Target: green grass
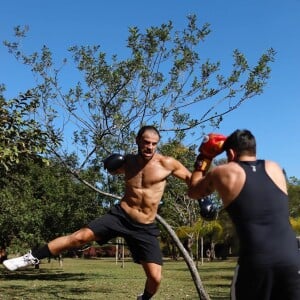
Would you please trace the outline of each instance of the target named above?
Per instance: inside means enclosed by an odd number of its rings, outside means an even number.
[[[0,268],[0,300],[40,300],[63,299],[81,300],[110,299],[117,300],[136,299],[136,296],[143,291],[145,280],[145,275],[140,265],[135,264],[129,260],[125,262],[123,268],[121,262],[116,263],[114,259],[64,259],[62,268],[57,261],[53,260],[49,263],[44,259],[39,269],[30,268],[25,270],[13,272],[8,272],[2,265]],[[176,299],[199,299],[189,271],[184,261],[165,261],[163,269],[163,280],[159,291],[154,299],[159,300]],[[229,294],[230,284],[233,274],[235,261],[222,261],[206,262],[202,265],[199,265],[199,273],[204,286],[212,300],[229,299]]]

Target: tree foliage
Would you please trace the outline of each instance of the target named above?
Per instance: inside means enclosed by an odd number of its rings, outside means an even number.
[[[214,62],[199,53],[203,48],[202,44],[211,32],[209,23],[199,26],[195,15],[187,16],[187,26],[182,30],[175,30],[171,21],[159,26],[153,26],[142,32],[136,27],[130,27],[126,47],[128,56],[120,59],[118,55],[112,55],[109,59],[99,45],[91,46],[74,46],[69,49],[71,59],[79,72],[77,85],[67,87],[63,80],[63,66],[70,66],[68,58],[63,60],[62,65],[56,66],[51,50],[47,46],[43,46],[41,51],[26,55],[22,50],[20,42],[26,35],[29,28],[15,27],[16,40],[12,42],[4,42],[8,49],[20,62],[30,67],[37,81],[36,86],[29,91],[39,101],[40,107],[39,114],[41,123],[53,141],[64,140],[60,148],[52,147],[62,157],[65,150],[66,140],[70,141],[70,131],[74,149],[80,153],[81,169],[90,164],[99,164],[107,154],[116,151],[133,152],[135,132],[143,124],[154,124],[167,135],[173,133],[172,137],[180,141],[187,136],[199,132],[209,125],[218,126],[226,115],[247,100],[262,93],[270,73],[270,64],[274,59],[275,51],[269,48],[258,60],[257,64],[251,67],[245,56],[237,49],[233,51],[232,71],[222,70],[220,61]]]
[[[4,177],[6,172],[20,162],[20,159],[38,159],[38,156],[41,160],[45,159],[42,155],[47,151],[47,142],[48,138],[46,132],[41,130],[39,123],[34,118],[34,113],[39,105],[36,99],[31,99],[30,93],[21,94],[17,97],[10,100],[6,100],[3,95],[5,88],[4,86],[0,86],[0,125],[1,129],[0,138],[0,172]]]
[[[288,185],[289,203],[290,215],[295,218],[298,217],[300,217],[300,180],[294,177],[293,177],[288,180]]]
[[[90,220],[103,213],[103,209],[99,204],[96,192],[91,190],[78,181],[64,168],[55,159],[49,159],[49,166],[32,161],[19,164],[18,168],[8,177],[4,179],[5,183],[0,192],[0,206],[1,210],[0,219],[1,234],[0,239],[0,247],[4,248],[9,247],[15,250],[34,247],[42,244],[54,238],[74,231],[88,223]],[[88,177],[87,173],[84,177]]]

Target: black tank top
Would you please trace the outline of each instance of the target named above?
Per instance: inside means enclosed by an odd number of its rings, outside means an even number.
[[[240,193],[232,203],[226,208],[235,226],[240,242],[240,247],[239,264],[271,265],[273,264],[280,265],[286,265],[293,264],[299,260],[299,253],[297,245],[296,235],[292,229],[289,220],[288,197],[283,191],[278,188],[265,171],[265,160],[256,160],[258,161],[237,162],[244,170],[246,174],[246,181]]]

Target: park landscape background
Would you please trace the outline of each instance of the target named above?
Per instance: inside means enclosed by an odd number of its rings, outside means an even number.
[[[4,255],[13,256],[43,244],[54,237],[72,232],[106,211],[122,194],[122,178],[109,176],[103,169],[102,160],[114,151],[125,153],[136,151],[134,140],[135,133],[141,124],[153,123],[160,129],[163,137],[159,151],[178,159],[191,170],[202,135],[214,130],[228,134],[238,127],[248,127],[258,136],[258,154],[278,161],[286,171],[289,186],[291,222],[296,232],[300,235],[300,196],[299,165],[296,159],[299,147],[299,120],[296,108],[299,102],[299,92],[294,83],[299,79],[299,62],[295,54],[299,44],[293,38],[300,31],[295,14],[300,2],[295,0],[269,6],[267,1],[241,7],[234,1],[208,4],[204,1],[170,2],[161,3],[154,1],[148,9],[153,12],[152,16],[136,1],[100,5],[96,0],[84,4],[53,1],[42,6],[34,1],[28,1],[26,8],[21,0],[3,4],[6,10],[16,17],[8,19],[3,13],[1,37],[4,42],[0,48],[1,69],[0,74],[1,127],[0,142],[0,224],[1,230],[0,245]],[[226,214],[222,210],[215,222],[206,222],[199,218],[199,205],[185,195],[186,186],[171,177],[158,212],[172,227],[195,261],[209,291],[219,299],[226,299],[233,268],[231,257],[235,257],[238,247],[234,231]],[[122,270],[111,261],[66,259],[63,270],[43,262],[39,270],[9,274],[2,269],[0,294],[15,299],[30,299],[45,289],[44,299],[64,294],[63,290],[53,288],[55,284],[68,285],[68,298],[98,286],[97,278],[107,278],[104,284],[85,298],[101,296],[106,293],[119,293],[119,289],[109,288],[105,293],[103,286],[124,286],[121,293],[132,296],[141,288],[138,284],[132,291],[122,282],[136,272],[134,264],[125,263],[134,269],[127,273],[127,267]],[[158,297],[178,296],[193,299],[195,291],[187,267],[180,261],[180,254],[171,238],[161,225],[161,245],[167,261],[166,283]],[[212,253],[215,245],[226,245],[227,253],[201,265],[201,254]],[[225,269],[224,291],[218,296],[217,291],[222,282],[218,274]],[[77,284],[82,277],[87,285],[78,289]],[[50,281],[53,290],[44,288]],[[224,163],[224,158],[220,157],[215,163]],[[220,203],[217,195],[213,195],[213,201]],[[265,14],[269,15],[269,23],[265,22]],[[101,274],[102,270],[109,272],[108,276]],[[215,287],[210,290],[210,279]],[[110,275],[110,271],[115,271],[118,275]],[[15,285],[21,287],[9,291]],[[180,279],[183,273],[188,277]],[[114,283],[114,276],[120,276]],[[186,283],[181,289],[177,286]]]

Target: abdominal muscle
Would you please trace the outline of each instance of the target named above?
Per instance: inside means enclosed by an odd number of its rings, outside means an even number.
[[[155,219],[160,201],[164,190],[165,182],[161,182],[161,183],[151,186],[151,189],[141,188],[137,189],[137,188],[127,188],[125,194],[121,201],[120,205],[130,217],[133,220],[139,223],[146,224],[153,223]]]
[[[171,171],[166,168],[163,163],[164,161],[164,157],[156,153],[151,160],[146,163],[139,161],[139,157],[135,156],[129,157],[126,162],[125,173],[125,194],[121,201],[121,206],[130,217],[135,221],[139,223],[146,224],[153,223],[157,213],[158,206],[161,200],[166,184],[166,178],[170,175]]]

